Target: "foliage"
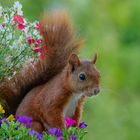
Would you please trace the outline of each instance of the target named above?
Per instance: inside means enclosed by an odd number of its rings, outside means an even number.
[[[63,8],[67,9],[74,19],[77,28],[86,40],[86,44],[84,48],[82,48],[80,54],[82,58],[91,58],[94,52],[98,53],[97,66],[101,72],[101,94],[96,98],[88,99],[85,105],[84,110],[83,117],[89,125],[87,129],[89,134],[85,136],[85,140],[98,140],[102,139],[107,140],[140,140],[140,125],[139,121],[140,109],[139,110],[140,102],[140,89],[139,85],[140,81],[140,76],[139,72],[140,68],[140,44],[140,17],[139,19],[140,11],[140,1],[138,0],[94,0],[84,0],[78,1],[70,0],[66,1],[62,0],[57,1],[55,0],[46,0],[48,1],[40,0],[20,0],[24,7],[24,16],[33,21],[38,20],[44,9],[48,10],[52,9]],[[1,0],[1,5],[6,7],[9,3],[9,0]],[[11,4],[15,0],[10,0]]]
[[[39,22],[35,22],[31,23],[26,19],[22,17],[23,15],[22,6],[19,2],[15,2],[13,6],[10,8],[6,8],[0,7],[0,18],[1,16],[0,25],[0,49],[1,53],[0,54],[0,80],[6,77],[12,78],[11,77],[27,62],[32,62],[36,61],[38,57],[36,56],[41,56],[42,48],[42,39],[41,34],[39,30],[40,26]],[[36,140],[56,140],[54,139],[63,140],[69,140],[67,139],[74,140],[82,140],[84,136],[87,132],[86,133],[85,129],[87,126],[84,122],[80,123],[78,127],[78,128],[73,126],[76,124],[76,121],[71,118],[67,118],[65,121],[66,129],[63,130],[63,131],[57,128],[50,128],[47,132],[39,133],[35,131],[30,128],[32,125],[32,118],[25,116],[17,116],[15,119],[13,115],[11,115],[7,118],[4,118],[4,115],[5,111],[1,105],[0,106],[0,139],[12,139],[17,140],[21,139],[32,140],[38,139]]]
[[[21,139],[32,140],[56,140],[54,139],[61,140],[82,140],[86,133],[85,129],[87,126],[88,125],[84,123],[86,122],[81,122],[77,128],[73,126],[76,124],[76,121],[71,118],[67,118],[65,121],[66,129],[63,129],[63,131],[57,128],[50,128],[47,132],[39,133],[35,131],[30,128],[32,125],[32,118],[25,116],[17,116],[15,119],[13,115],[11,115],[7,118],[4,118],[3,114],[5,113],[2,106],[0,104],[0,139],[12,139],[17,140]]]
[[[0,80],[5,77],[14,75],[23,65],[24,64],[30,61],[30,62],[34,62],[37,58],[38,55],[40,55],[41,48],[42,38],[40,34],[39,29],[40,26],[38,22],[37,21],[33,22],[31,22],[21,16],[23,16],[22,6],[19,2],[15,2],[13,6],[9,8],[9,7],[6,8],[0,7],[0,53]]]

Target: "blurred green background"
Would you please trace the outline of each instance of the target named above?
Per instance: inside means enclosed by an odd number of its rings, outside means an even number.
[[[88,134],[84,139],[86,140],[140,140],[140,61],[140,0],[72,0],[19,0],[23,5],[24,17],[29,18],[31,21],[38,20],[42,12],[45,10],[67,9],[71,15],[78,31],[81,36],[86,39],[85,46],[80,52],[81,58],[92,58],[94,52],[98,52],[98,56],[97,67],[100,69],[102,78],[101,79],[101,93],[99,96],[92,98],[88,98],[84,108],[83,116],[83,120],[88,123]],[[12,3],[13,0],[6,1],[0,0],[4,3],[8,2]]]

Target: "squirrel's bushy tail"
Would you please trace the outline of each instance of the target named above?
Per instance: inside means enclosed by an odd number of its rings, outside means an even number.
[[[10,80],[7,79],[0,83],[0,103],[2,103],[3,104],[8,116],[11,112],[12,113],[14,114],[19,104],[25,95],[33,88],[37,86],[45,83],[55,76],[56,75],[60,73],[66,65],[66,64],[71,53],[77,53],[78,48],[81,44],[81,40],[77,37],[74,31],[73,27],[67,14],[63,12],[58,11],[47,15],[43,14],[41,21],[41,32],[43,36],[43,47],[46,51],[43,51],[47,54],[45,54],[45,58],[42,60],[38,60],[38,62],[29,64],[29,65],[24,68]]]
[[[51,14],[48,16],[44,15],[41,21],[41,31],[43,35],[45,45],[47,50],[46,55],[46,59],[47,65],[45,65],[48,70],[48,72],[46,76],[51,78],[58,73],[64,68],[71,53],[77,53],[77,51],[79,47],[81,44],[81,40],[77,38],[72,25],[70,21],[70,19],[66,13],[67,12],[56,12]]]

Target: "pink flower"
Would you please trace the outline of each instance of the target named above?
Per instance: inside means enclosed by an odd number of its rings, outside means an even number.
[[[41,44],[43,42],[41,41],[43,40],[39,39],[35,41],[35,45],[37,45],[37,46]]]
[[[17,23],[15,27],[15,29],[19,29],[23,31],[24,31],[25,27],[24,23],[24,19],[21,17],[23,16],[17,15],[15,16],[14,16],[13,20],[16,24]]]
[[[24,31],[25,27],[25,25],[24,24],[20,24],[16,27],[19,27],[17,28],[21,30]]]
[[[36,30],[40,30],[41,26],[39,22],[38,21],[35,25]]]
[[[6,25],[6,23],[2,23],[2,26],[5,27]]]
[[[2,30],[6,25],[7,24],[3,23],[0,25],[0,30]]]
[[[67,119],[66,117],[65,124],[67,128],[68,128],[76,124],[76,121],[69,117]]]
[[[34,38],[33,40],[29,35],[27,38],[27,41],[28,45],[34,44],[35,42]]]
[[[42,48],[38,47],[39,46],[35,46],[33,50],[35,53],[41,53],[42,52]]]
[[[22,16],[16,15],[18,16],[14,16],[13,20],[15,23],[24,24],[24,18],[23,20]]]

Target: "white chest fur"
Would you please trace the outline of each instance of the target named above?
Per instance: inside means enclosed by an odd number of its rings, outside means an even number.
[[[70,99],[66,106],[65,105],[64,112],[64,118],[71,117],[74,115],[76,108],[78,104],[78,102],[80,98],[82,95],[83,94],[81,94],[75,93],[77,94],[73,94]]]

